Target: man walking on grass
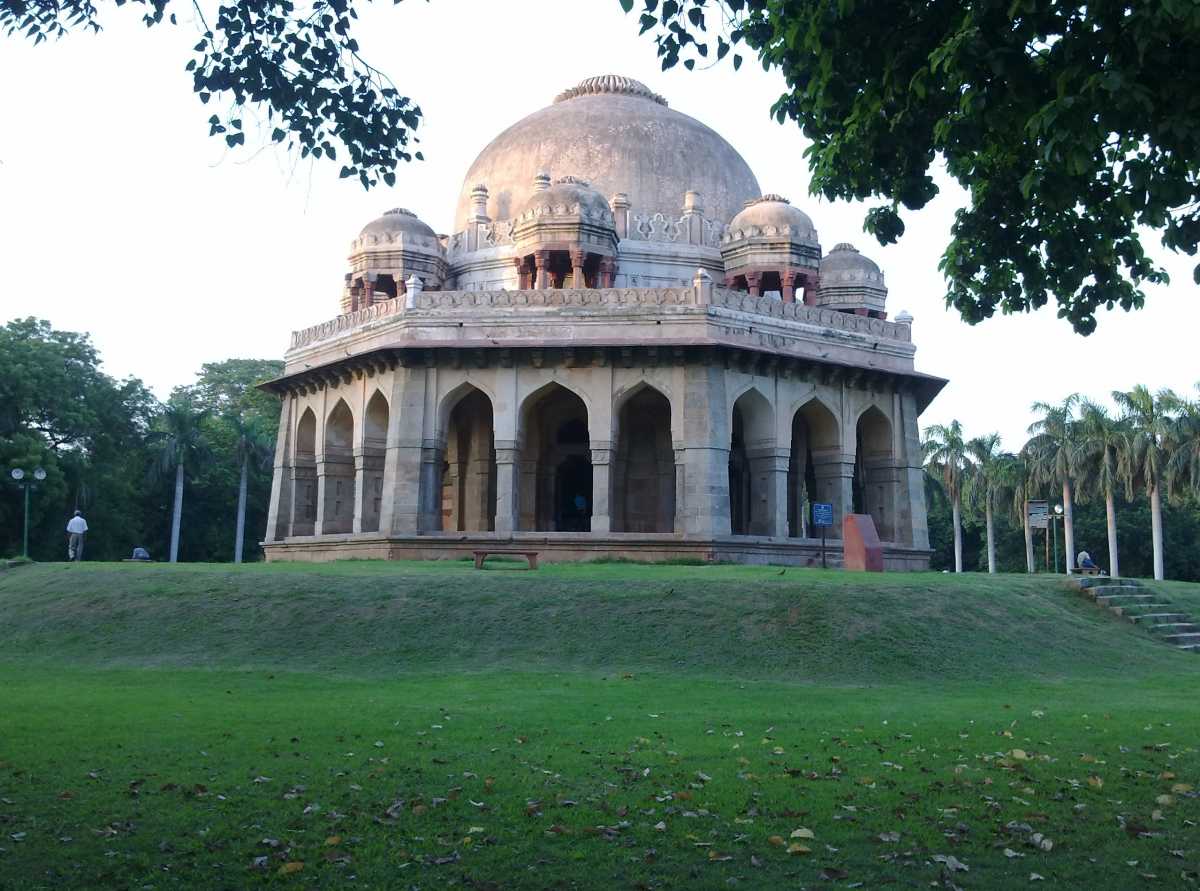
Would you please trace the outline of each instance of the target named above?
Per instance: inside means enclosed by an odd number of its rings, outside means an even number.
[[[87,524],[80,511],[76,510],[66,526],[66,531],[68,535],[68,561],[82,561],[84,536],[88,530]]]

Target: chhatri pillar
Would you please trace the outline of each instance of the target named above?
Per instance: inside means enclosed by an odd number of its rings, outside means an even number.
[[[538,289],[545,289],[549,287],[549,278],[547,268],[547,264],[548,256],[546,251],[539,250],[534,253],[534,259],[536,270],[536,282],[535,287]]]
[[[585,287],[584,266],[586,255],[584,251],[576,249],[571,251],[572,277],[573,287],[578,289]]]

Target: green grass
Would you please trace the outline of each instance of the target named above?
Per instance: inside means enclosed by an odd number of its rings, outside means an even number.
[[[33,565],[0,575],[0,888],[624,888],[924,887],[947,880],[965,888],[1010,888],[1044,875],[1046,887],[1130,888],[1150,882],[1185,888],[1200,869],[1200,712],[1196,705],[1200,659],[1173,651],[1048,579],[843,574],[766,568],[599,565],[477,572],[463,565],[348,563],[320,566]],[[955,871],[934,857],[952,857],[970,869]],[[1177,601],[1196,590],[1171,587]]]

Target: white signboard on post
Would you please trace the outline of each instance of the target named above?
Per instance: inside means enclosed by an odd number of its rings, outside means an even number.
[[[1043,500],[1028,500],[1025,502],[1027,516],[1028,516],[1031,528],[1046,529],[1049,521],[1049,506],[1047,501]]]

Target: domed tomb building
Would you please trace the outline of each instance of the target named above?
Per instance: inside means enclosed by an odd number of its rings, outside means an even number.
[[[763,193],[745,161],[724,138],[631,78],[604,76],[586,80],[500,134],[481,152],[463,180],[452,234],[439,236],[412,211],[396,208],[365,226],[354,241],[336,318],[293,333],[283,377],[263,385],[283,398],[265,548],[269,560],[324,560],[346,557],[449,558],[488,548],[537,550],[542,559],[677,558],[806,564],[819,559],[821,532],[812,526],[812,503],[833,504],[833,559],[846,514],[870,515],[890,569],[926,569],[930,556],[917,418],[946,382],[915,371],[910,316],[889,319],[880,267],[846,243],[824,255],[814,220],[781,195]]]

